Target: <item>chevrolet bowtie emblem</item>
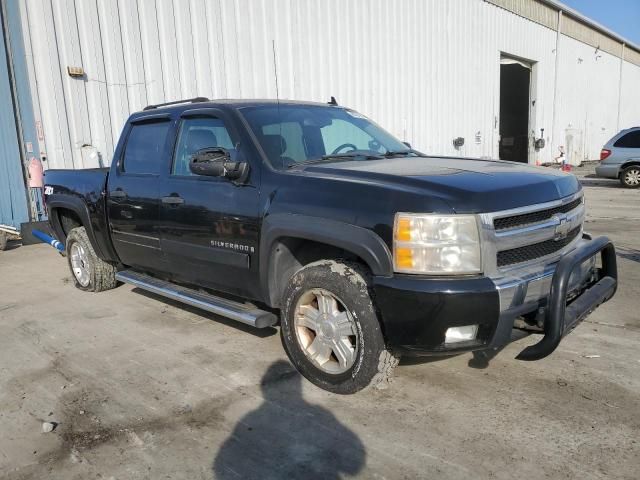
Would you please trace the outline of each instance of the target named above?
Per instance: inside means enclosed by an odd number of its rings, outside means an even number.
[[[563,214],[553,215],[552,219],[556,221],[557,225],[555,226],[554,235],[554,240],[558,241],[566,238],[571,230],[572,226],[572,222],[568,220],[567,216]]]

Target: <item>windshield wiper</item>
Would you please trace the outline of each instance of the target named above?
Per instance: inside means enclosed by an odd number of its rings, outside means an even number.
[[[343,160],[358,159],[363,159],[367,160],[380,159],[384,157],[381,155],[375,155],[359,153],[355,154],[347,153],[341,154],[335,154],[323,155],[322,157],[295,163],[288,166],[287,168],[293,168],[298,166],[305,165],[321,163]]]
[[[421,156],[423,155],[419,152],[415,150],[411,149],[406,149],[408,150],[399,150],[395,151],[391,150],[386,152],[382,154],[385,158],[389,158],[397,156],[408,156],[409,154],[413,154],[417,156]]]

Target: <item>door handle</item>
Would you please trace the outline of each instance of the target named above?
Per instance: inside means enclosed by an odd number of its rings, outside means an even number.
[[[127,196],[126,192],[120,189],[116,190],[115,190],[109,193],[110,198],[115,199],[123,199],[127,197]]]
[[[161,200],[163,204],[176,205],[182,204],[184,203],[184,199],[178,196],[168,196],[166,197],[162,197]]]

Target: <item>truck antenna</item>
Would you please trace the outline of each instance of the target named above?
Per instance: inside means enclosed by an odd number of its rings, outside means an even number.
[[[282,119],[280,109],[280,103],[279,88],[277,66],[276,54],[275,43],[275,39],[272,39],[272,47],[274,68],[274,72],[276,92],[277,109],[279,126],[279,131],[280,139],[282,139]],[[280,153],[282,164],[283,169],[284,167],[284,160],[282,157],[283,152]]]

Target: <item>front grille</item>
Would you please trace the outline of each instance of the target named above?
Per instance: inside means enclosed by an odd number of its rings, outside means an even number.
[[[503,267],[525,262],[549,255],[559,251],[565,247],[575,239],[580,233],[581,227],[577,227],[569,232],[566,238],[557,241],[552,239],[525,246],[497,252],[497,267]]]
[[[569,203],[559,206],[539,211],[511,216],[507,217],[494,219],[494,227],[496,231],[503,230],[520,226],[541,222],[549,219],[554,215],[558,213],[567,213],[576,208],[582,203],[582,198],[578,198]]]

